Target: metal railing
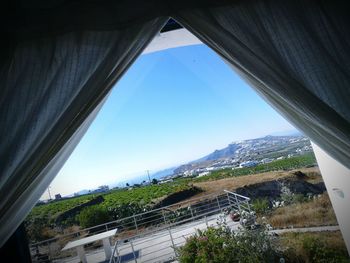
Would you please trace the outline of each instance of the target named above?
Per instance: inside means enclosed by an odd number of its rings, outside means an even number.
[[[214,196],[209,200],[204,200],[191,205],[186,208],[189,210],[189,217],[184,218],[180,217],[173,223],[164,225],[164,227],[145,233],[137,234],[126,239],[120,239],[116,242],[109,263],[119,263],[127,261],[134,262],[155,262],[170,261],[176,259],[177,255],[177,249],[185,244],[187,238],[195,233],[197,229],[204,229],[210,226],[217,226],[217,215],[225,210],[236,210],[240,212],[245,211],[250,212],[250,198],[225,190],[225,194]],[[230,225],[239,224],[232,221],[228,221]],[[128,260],[122,260],[125,256],[129,256]],[[166,222],[166,216],[163,220]]]
[[[63,235],[59,237],[32,244],[30,246],[33,262],[45,262],[60,261],[70,257],[75,256],[76,251],[68,251],[62,252],[61,250],[67,242],[73,240],[113,229],[118,227],[118,234],[114,237],[115,245],[113,251],[113,255],[111,259],[122,258],[123,254],[119,248],[124,248],[126,243],[131,254],[130,256],[136,260],[139,256],[137,252],[142,246],[134,240],[145,238],[166,231],[170,237],[170,243],[174,248],[171,253],[168,248],[163,251],[174,254],[174,249],[179,245],[172,236],[173,229],[188,223],[202,220],[206,220],[212,216],[217,214],[228,208],[235,209],[240,211],[245,210],[250,211],[249,198],[225,190],[225,193],[220,195],[214,194],[192,199],[141,213],[110,222]],[[100,243],[95,243],[85,248],[86,251],[95,250]]]

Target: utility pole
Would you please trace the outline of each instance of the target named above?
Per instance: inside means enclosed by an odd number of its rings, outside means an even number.
[[[151,179],[149,174],[149,170],[146,170],[148,175],[149,182],[151,183]]]
[[[51,200],[52,200],[51,196],[50,189],[51,186],[48,186],[48,190],[47,188],[48,192],[50,201]]]

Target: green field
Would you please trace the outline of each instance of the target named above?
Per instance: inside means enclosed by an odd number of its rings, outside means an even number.
[[[28,214],[27,220],[32,218],[35,217],[47,218],[48,219],[55,217],[62,212],[71,209],[92,199],[98,195],[85,195],[83,196],[75,197],[58,201],[54,201],[50,203],[46,204],[39,205],[34,207],[29,215]]]
[[[159,199],[180,191],[192,188],[192,183],[197,182],[207,181],[230,177],[240,176],[278,170],[289,170],[309,166],[316,164],[314,153],[309,153],[304,155],[276,161],[270,163],[248,168],[230,169],[225,169],[213,172],[210,175],[198,178],[179,178],[171,182],[165,184],[136,187],[130,189],[116,189],[104,194],[93,194],[55,201],[45,204],[35,206],[26,219],[26,224],[31,239],[36,240],[42,240],[48,237],[40,233],[45,229],[52,229],[58,225],[55,224],[60,224],[59,226],[65,228],[72,225],[79,225],[79,213],[92,207],[91,213],[101,212],[109,221],[139,213],[151,209],[156,204]],[[89,201],[97,197],[98,195],[102,195],[104,199],[102,203],[85,208],[73,216],[69,215],[69,218],[59,222],[56,220],[59,215],[71,209]]]
[[[150,204],[152,200],[183,190],[191,188],[189,187],[186,182],[176,182],[157,185],[152,185],[131,189],[133,190],[123,189],[113,190],[105,194],[99,194],[103,196],[104,200],[99,206],[105,209],[111,210],[118,207],[123,204],[137,203],[141,207]],[[98,194],[92,194],[56,201],[46,204],[35,206],[27,218],[27,222],[39,218],[47,220],[48,224],[52,224],[54,220],[58,215],[79,205],[87,202],[96,197]]]
[[[188,183],[178,181],[180,182],[175,182],[157,185],[151,185],[138,188],[135,188],[131,190],[123,189],[119,190],[115,190],[109,193],[104,195],[105,201],[101,205],[106,208],[110,208],[115,206],[121,204],[137,203],[141,205],[145,205],[150,204],[152,200],[180,191],[191,188],[186,184]]]
[[[179,179],[173,182],[159,185],[152,185],[131,189],[133,190],[123,189],[113,190],[103,195],[105,201],[99,205],[105,208],[113,208],[121,204],[137,203],[141,205],[147,205],[153,200],[182,190],[189,189],[189,182],[199,182],[211,180],[215,180],[228,177],[239,176],[277,170],[286,170],[295,169],[315,164],[316,162],[315,157],[313,153],[309,153],[304,155],[276,161],[267,164],[263,164],[253,167],[248,168],[230,169],[225,169],[212,172],[210,175],[198,178],[188,179]],[[37,206],[33,208],[28,218],[36,217],[53,218],[59,214],[72,208],[80,204],[87,202],[97,196],[97,194],[91,194],[63,200],[51,202],[52,203]]]
[[[216,171],[212,172],[210,175],[197,178],[194,179],[195,182],[201,182],[211,180],[216,180],[229,177],[240,176],[265,172],[271,171],[284,170],[290,170],[308,166],[315,165],[316,161],[315,157],[313,153],[307,153],[307,154],[299,156],[286,159],[278,160],[266,164],[262,164],[252,167],[242,168],[238,168],[234,170],[230,168]]]

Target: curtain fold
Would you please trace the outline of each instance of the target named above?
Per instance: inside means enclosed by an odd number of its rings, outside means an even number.
[[[243,78],[274,108],[282,115],[332,156],[350,169],[350,26],[349,7],[343,1],[302,1],[290,0],[286,1],[268,0],[266,1],[240,1],[223,7],[205,8],[180,12],[173,17],[226,60],[239,75]]]
[[[102,106],[107,95],[112,87],[167,21],[167,17],[160,17],[141,24],[118,30],[92,31],[77,31],[44,37],[17,39],[2,59],[0,66],[0,77],[2,84],[0,91],[0,210],[0,248],[23,220],[46,189],[81,138]]]

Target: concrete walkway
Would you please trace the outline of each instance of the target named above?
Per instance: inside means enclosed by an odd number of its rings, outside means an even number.
[[[179,247],[185,243],[187,238],[194,234],[198,230],[203,230],[210,226],[217,226],[217,219],[219,214],[210,217],[174,227],[170,229],[162,230],[153,234],[150,234],[144,237],[139,237],[118,245],[118,252],[121,257],[121,262],[173,262],[175,255],[174,247]],[[340,226],[322,226],[320,227],[292,228],[271,230],[270,233],[281,234],[291,232],[311,232],[334,231],[338,231]],[[103,249],[99,249],[87,253],[87,261],[93,263],[109,262],[109,259],[105,259],[105,254]],[[237,229],[240,224],[238,222],[234,222],[228,217],[226,217],[227,225],[232,229]],[[79,263],[79,258],[77,257],[73,257],[68,259],[56,261],[54,262]]]
[[[181,225],[173,227],[170,229],[162,230],[153,234],[150,234],[146,236],[133,239],[132,240],[118,245],[118,252],[121,256],[122,262],[137,262],[133,259],[136,258],[138,262],[172,262],[175,256],[175,252],[174,247],[178,247],[184,244],[187,238],[194,234],[198,230],[203,230],[210,226],[217,226],[217,219],[220,214],[217,214],[212,216]],[[88,262],[108,262],[110,261],[105,259],[105,254],[103,249],[99,249],[91,252],[87,252],[86,256]],[[237,222],[233,222],[227,215],[226,219],[227,225],[233,229],[237,229],[240,224]],[[77,257],[73,257],[63,260],[58,260],[54,262],[79,263],[79,258]]]
[[[281,234],[291,232],[315,232],[332,231],[336,231],[340,230],[339,226],[321,226],[319,227],[312,227],[298,228],[294,228],[278,229],[269,231],[269,232],[277,234]]]
[[[138,254],[137,262],[160,262],[169,261],[175,258],[175,254],[174,247],[180,247],[185,243],[187,238],[194,234],[198,230],[203,230],[210,226],[217,226],[217,215],[209,217],[206,221],[204,219],[178,226],[169,230],[165,230],[161,231],[149,236],[132,240],[132,245],[134,249]],[[121,255],[129,254],[133,253],[130,241],[129,243],[119,246],[119,250]],[[226,220],[229,226],[233,229],[238,228],[239,224],[238,222],[234,222],[227,217]]]

